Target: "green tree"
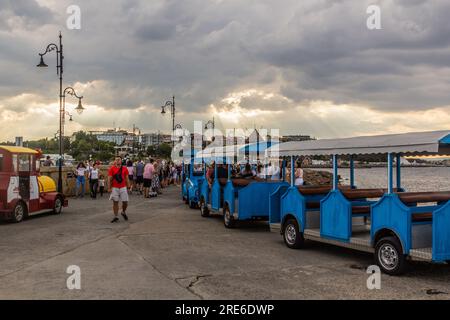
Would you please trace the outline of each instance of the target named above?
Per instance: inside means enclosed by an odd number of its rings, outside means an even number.
[[[171,158],[172,146],[166,143],[163,143],[159,145],[149,146],[147,149],[147,153],[149,156],[167,159]]]

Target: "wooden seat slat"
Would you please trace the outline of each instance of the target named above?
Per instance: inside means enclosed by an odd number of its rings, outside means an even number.
[[[412,217],[412,221],[415,222],[431,221],[433,216],[432,212],[423,212],[425,213],[421,213],[413,214]]]
[[[297,187],[300,193],[304,195],[312,195],[325,194],[329,193],[332,189],[332,185],[326,185],[322,186],[299,186]],[[351,190],[350,186],[339,186],[339,190]]]
[[[450,191],[445,191],[441,192],[412,192],[398,193],[398,195],[401,201],[405,203],[410,203],[423,202],[421,203],[430,202],[442,202],[449,201],[450,199]]]
[[[370,214],[370,206],[353,206],[352,209],[352,214]]]

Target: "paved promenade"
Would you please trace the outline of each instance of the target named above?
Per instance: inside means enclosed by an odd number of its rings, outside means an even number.
[[[450,299],[450,266],[414,263],[413,271],[402,277],[382,276],[381,290],[368,290],[366,285],[367,275],[365,270],[372,262],[371,255],[325,245],[313,243],[300,252],[286,248],[278,234],[270,233],[265,223],[241,224],[238,229],[226,230],[219,217],[202,218],[198,210],[191,210],[181,201],[178,188],[165,189],[164,195],[155,199],[144,199],[132,195],[129,210],[130,221],[111,224],[110,204],[106,197],[95,201],[88,198],[72,200],[61,216],[41,215],[18,224],[0,223],[0,299],[355,299],[398,299],[402,298],[435,299]],[[69,275],[65,271],[70,264],[81,267],[81,290],[68,290],[66,284]]]

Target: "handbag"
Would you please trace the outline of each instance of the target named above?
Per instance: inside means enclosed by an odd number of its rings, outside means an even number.
[[[118,172],[118,174],[117,172],[114,176],[114,178],[119,184],[123,182],[122,170],[123,166],[121,166]]]

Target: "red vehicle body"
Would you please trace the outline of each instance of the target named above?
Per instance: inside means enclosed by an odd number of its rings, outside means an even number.
[[[67,206],[68,202],[64,195],[57,192],[55,183],[50,177],[40,176],[39,169],[39,164],[40,152],[29,148],[10,146],[0,146],[0,217],[11,220],[15,222],[20,222],[28,216],[48,211],[52,211],[57,214],[62,213],[62,208]]]

